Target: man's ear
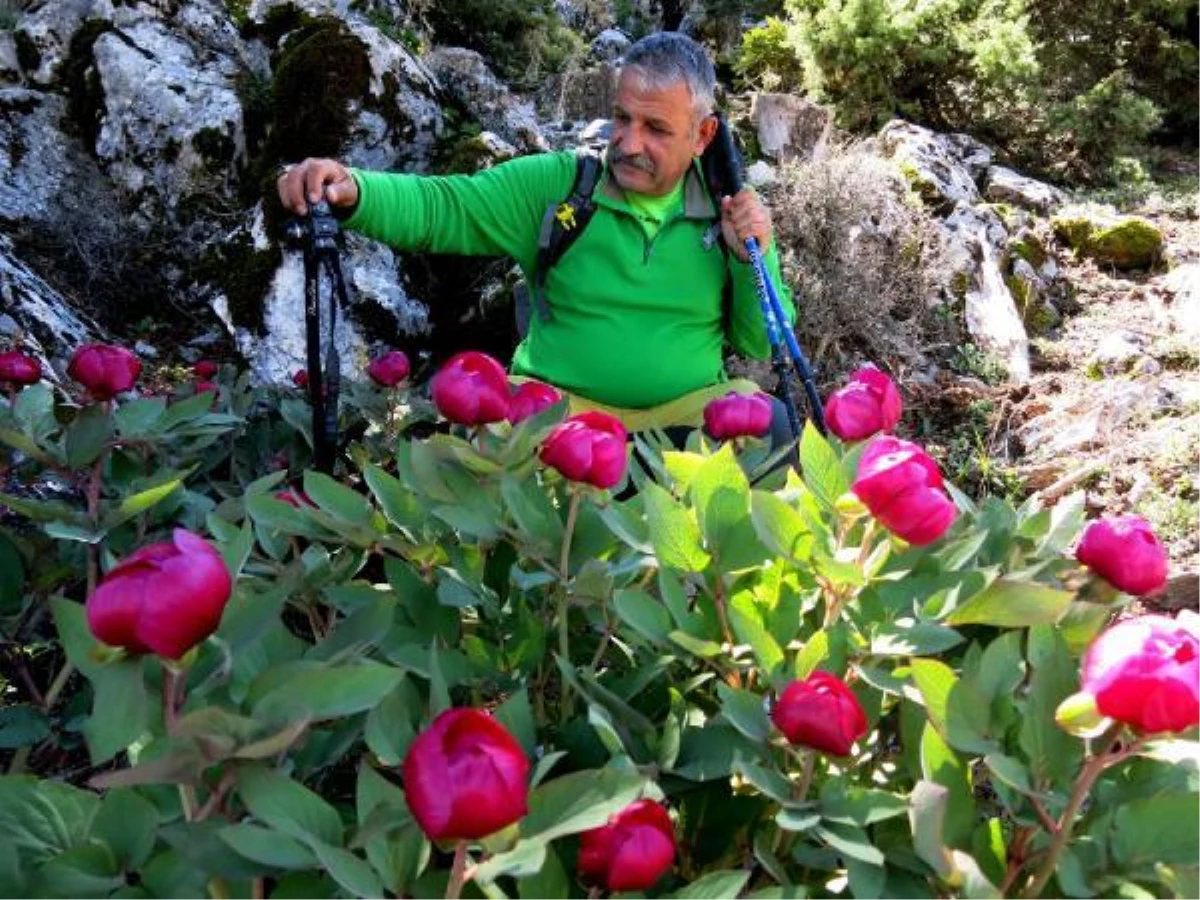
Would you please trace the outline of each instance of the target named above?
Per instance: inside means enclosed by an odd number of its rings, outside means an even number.
[[[718,127],[718,120],[715,115],[711,114],[704,117],[699,126],[697,138],[695,155],[702,155],[717,133]]]

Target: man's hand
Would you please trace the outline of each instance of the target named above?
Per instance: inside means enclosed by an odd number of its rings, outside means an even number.
[[[752,188],[746,187],[735,196],[722,198],[722,231],[725,242],[742,262],[749,262],[749,255],[745,246],[745,238],[754,237],[758,244],[760,251],[765,254],[772,239],[772,226],[769,211],[757,194]]]
[[[294,213],[301,215],[308,213],[308,204],[319,202],[323,197],[331,206],[339,208],[353,208],[358,202],[358,187],[347,168],[336,160],[311,158],[286,168],[277,179],[277,187],[282,206]]]

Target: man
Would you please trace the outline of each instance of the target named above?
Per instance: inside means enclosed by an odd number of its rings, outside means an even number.
[[[667,32],[644,37],[628,50],[621,69],[604,167],[594,193],[596,212],[582,234],[545,276],[545,313],[534,315],[512,361],[511,373],[551,384],[571,395],[572,411],[599,409],[618,415],[632,432],[649,427],[698,426],[704,403],[733,389],[754,390],[752,382],[728,382],[721,351],[726,338],[742,354],[763,359],[770,351],[744,240],[756,237],[776,284],[782,286],[769,213],[752,189],[716,201],[708,195],[698,160],[718,130],[714,110],[715,72],[702,47],[683,35]],[[546,208],[569,195],[577,171],[574,152],[520,157],[471,176],[428,177],[353,170],[331,159],[310,159],[289,168],[277,182],[282,205],[300,215],[323,195],[349,228],[407,250],[457,254],[506,255],[516,260],[530,285],[535,282],[539,233]],[[781,412],[771,430],[779,446],[791,439]],[[781,286],[781,298],[792,316],[791,298]]]

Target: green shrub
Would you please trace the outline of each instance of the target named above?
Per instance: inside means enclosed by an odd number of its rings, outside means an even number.
[[[497,0],[484,4],[469,0],[440,0],[428,8],[426,18],[437,43],[470,48],[484,55],[496,73],[519,90],[536,87],[547,74],[561,71],[569,59],[580,52],[582,44],[579,38],[562,24],[550,0]]]
[[[788,25],[779,18],[769,17],[764,25],[745,31],[733,67],[745,87],[752,89],[779,92],[795,92],[803,88],[803,71],[788,35]]]

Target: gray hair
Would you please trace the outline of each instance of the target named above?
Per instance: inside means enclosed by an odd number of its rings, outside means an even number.
[[[704,49],[689,37],[677,32],[661,32],[646,36],[633,44],[624,54],[622,70],[637,68],[636,76],[651,87],[666,88],[683,81],[691,91],[695,113],[702,117],[713,112],[715,105],[715,70]]]

